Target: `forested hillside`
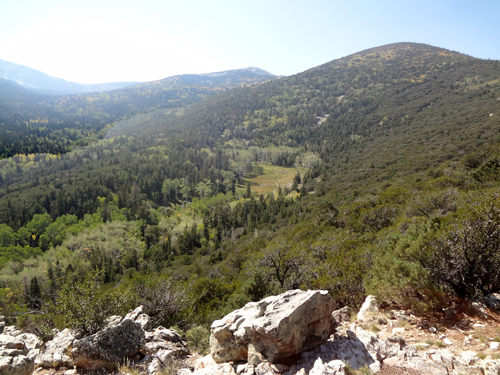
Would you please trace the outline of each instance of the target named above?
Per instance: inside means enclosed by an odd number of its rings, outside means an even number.
[[[274,78],[270,73],[254,68],[250,68],[202,75],[181,75],[141,84],[113,91],[65,96],[52,96],[35,93],[6,80],[0,80],[0,159],[20,154],[44,153],[59,154],[65,153],[75,147],[88,145],[104,137],[107,131],[118,121],[161,109],[178,109],[202,100],[211,95],[229,88],[265,82]]]
[[[180,110],[157,110],[122,123],[108,138],[63,155],[20,155],[0,160],[0,187],[1,305],[8,319],[15,320],[26,328],[50,336],[50,328],[72,321],[75,327],[84,323],[72,318],[75,298],[86,299],[90,277],[101,287],[99,298],[114,298],[109,314],[141,302],[158,324],[177,324],[186,329],[206,324],[249,301],[292,288],[326,288],[339,305],[358,306],[368,292],[379,296],[383,301],[412,307],[419,312],[433,312],[457,298],[470,298],[500,290],[500,276],[489,271],[498,266],[500,212],[498,192],[500,177],[500,62],[482,60],[427,45],[400,43],[366,50],[292,76],[257,85],[225,90]],[[154,83],[150,102],[145,95],[134,97],[131,90],[125,102],[148,111],[159,108]],[[103,104],[87,106],[88,114],[116,115]],[[43,317],[22,315],[29,308],[45,312]]]

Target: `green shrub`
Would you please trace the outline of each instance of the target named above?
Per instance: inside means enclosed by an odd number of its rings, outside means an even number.
[[[201,326],[197,326],[192,328],[187,331],[185,335],[188,346],[191,350],[197,350],[200,354],[205,355],[209,353],[210,349],[209,339],[210,337],[210,330],[205,327]]]
[[[105,327],[106,320],[109,316],[122,313],[128,310],[132,306],[130,297],[115,291],[106,291],[102,288],[104,272],[88,270],[80,280],[73,274],[68,275],[60,290],[57,294],[56,303],[50,303],[47,307],[49,314],[53,317],[55,325],[58,329],[70,328],[77,329],[84,335],[88,335],[93,334]]]

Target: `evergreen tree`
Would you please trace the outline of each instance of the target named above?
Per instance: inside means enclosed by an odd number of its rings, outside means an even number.
[[[42,295],[40,287],[37,279],[36,276],[31,279],[30,283],[29,292],[29,307],[33,309],[37,309],[37,310],[41,308],[42,299]]]

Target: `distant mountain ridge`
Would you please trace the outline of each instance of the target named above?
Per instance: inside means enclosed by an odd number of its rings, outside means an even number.
[[[82,146],[96,141],[101,138],[113,123],[153,112],[169,113],[203,100],[212,95],[239,87],[256,85],[273,80],[277,77],[258,68],[246,68],[214,73],[180,75],[134,85],[117,89],[107,84],[110,91],[53,96],[47,95],[46,91],[22,86],[14,81],[0,78],[0,159],[22,153],[65,153],[73,146]],[[23,78],[23,69],[17,69],[18,74],[8,74],[11,78],[15,76],[19,79]],[[54,78],[26,68],[25,72],[30,74],[34,72],[43,78]],[[125,131],[131,127],[123,127],[120,132]],[[39,142],[42,137],[45,142]]]
[[[257,67],[249,67],[247,68],[237,69],[225,71],[206,73],[200,74],[202,76],[208,76],[213,77],[227,75],[233,73],[240,73],[249,72],[257,74],[257,75],[268,76],[274,77],[275,75]]]
[[[90,84],[83,84],[69,81],[59,78],[51,76],[35,69],[3,60],[0,59],[0,78],[14,82],[25,88],[39,93],[53,95],[68,95],[84,93],[109,91],[134,85],[139,82],[118,82]]]
[[[151,82],[157,83],[161,83],[177,81],[177,83],[185,85],[209,86],[210,87],[219,86],[226,88],[235,86],[235,82],[242,84],[250,84],[256,81],[263,81],[265,77],[273,78],[275,75],[257,67],[252,67],[216,72],[197,74],[183,74],[143,83],[139,82],[119,82],[88,84],[77,83],[54,77],[32,68],[0,59],[0,79],[4,79],[16,83],[24,88],[41,94],[56,95],[71,95],[87,93],[93,93],[109,91],[126,88],[132,86],[150,85]],[[260,80],[256,77],[262,77]]]

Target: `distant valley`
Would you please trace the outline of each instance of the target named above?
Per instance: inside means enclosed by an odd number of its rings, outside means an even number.
[[[90,282],[110,301],[106,316],[122,313],[139,304],[159,324],[203,332],[215,320],[252,301],[293,289],[327,289],[336,307],[359,307],[369,293],[386,306],[434,320],[459,302],[475,300],[500,290],[500,260],[500,61],[477,59],[455,51],[417,43],[397,43],[368,49],[284,78],[253,68],[201,75],[182,75],[99,93],[57,96],[41,95],[4,79],[0,81],[0,305],[8,321],[50,337],[53,328],[81,327],[82,323],[72,318],[77,308],[57,309],[62,303],[71,306],[75,290],[86,291]],[[30,308],[42,314],[25,314]]]

